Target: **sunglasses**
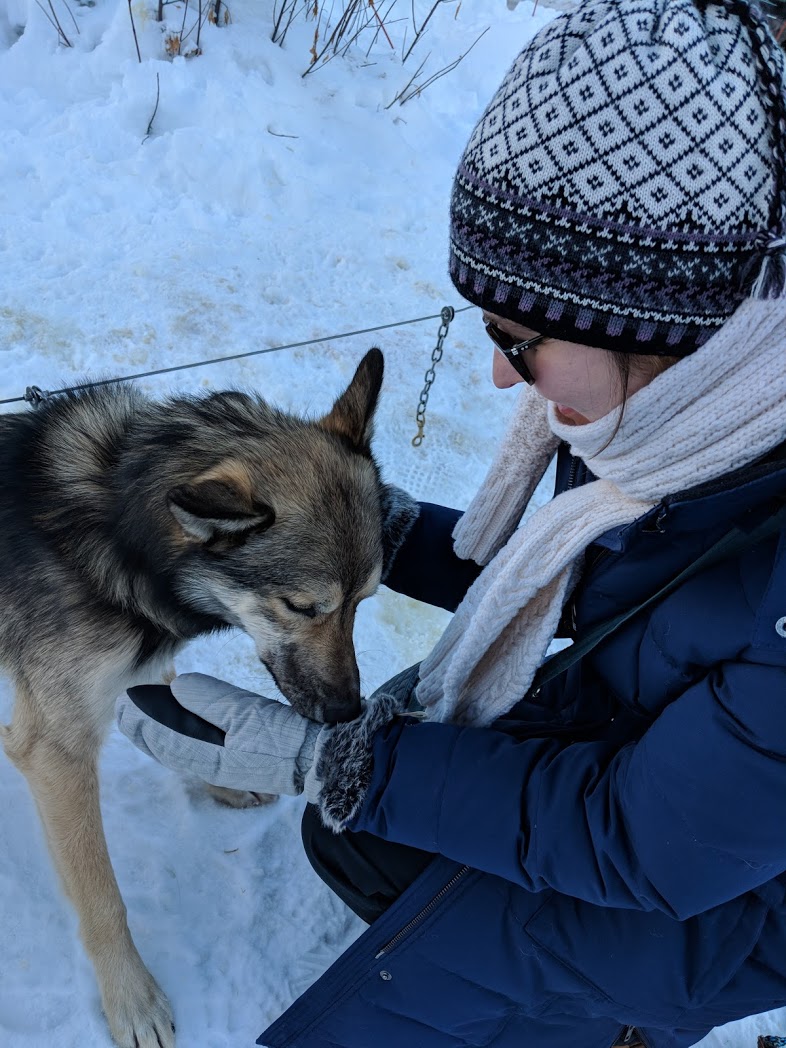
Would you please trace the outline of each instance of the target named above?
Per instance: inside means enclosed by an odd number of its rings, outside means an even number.
[[[545,340],[549,336],[543,335],[536,335],[528,339],[520,341],[510,334],[502,330],[492,321],[485,321],[485,329],[488,336],[526,383],[533,386],[535,379],[522,356],[525,351],[536,346]]]

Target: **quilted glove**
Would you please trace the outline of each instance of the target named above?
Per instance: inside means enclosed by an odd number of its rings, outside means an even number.
[[[318,805],[324,824],[339,833],[359,811],[372,775],[372,739],[377,730],[406,709],[418,677],[419,663],[388,681],[365,702],[361,715],[354,721],[336,725],[322,725],[298,714],[290,707],[201,673],[178,675],[169,686],[135,686],[117,701],[117,719],[120,730],[141,750],[172,770],[191,773],[214,785],[257,792],[296,795],[304,793],[309,801]]]

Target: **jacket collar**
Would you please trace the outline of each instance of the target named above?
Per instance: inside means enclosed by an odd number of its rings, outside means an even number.
[[[664,532],[668,529],[671,535],[692,533],[731,524],[750,512],[755,517],[769,513],[786,495],[786,443],[777,446],[760,459],[712,481],[671,495],[634,522],[611,530],[595,540],[595,544],[620,553],[641,533]],[[578,486],[595,479],[583,462],[568,455],[570,469],[562,468],[563,478],[570,474],[573,484],[558,484],[558,492],[570,486]]]
[[[623,549],[630,530],[631,536],[640,531],[668,531],[672,534],[687,533],[725,526],[730,526],[744,516],[749,515],[752,523],[775,509],[786,496],[786,444],[781,444],[760,459],[712,481],[668,496],[658,505],[634,523],[623,528],[621,534]]]

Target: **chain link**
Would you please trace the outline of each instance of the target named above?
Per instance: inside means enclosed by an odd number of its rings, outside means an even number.
[[[441,322],[437,338],[436,346],[432,352],[431,365],[426,371],[424,377],[425,383],[421,392],[415,418],[418,426],[418,432],[412,440],[412,445],[418,447],[423,443],[426,411],[430,391],[436,377],[435,368],[442,358],[444,343],[451,322],[455,315],[454,307],[446,306],[440,311]]]

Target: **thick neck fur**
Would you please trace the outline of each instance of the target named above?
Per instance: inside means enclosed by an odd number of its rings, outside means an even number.
[[[204,407],[206,401],[176,400],[162,404],[151,402],[131,387],[106,387],[55,398],[29,414],[7,417],[0,431],[7,474],[17,474],[10,485],[23,492],[29,525],[90,587],[95,595],[132,618],[141,618],[180,640],[222,627],[226,623],[188,607],[176,593],[175,578],[183,559],[193,555],[195,545],[187,541],[168,508],[167,491],[212,465],[222,448],[207,418],[217,416],[215,398],[211,411]],[[234,395],[223,395],[230,405]],[[247,399],[238,394],[238,404]]]
[[[8,546],[23,551],[24,572],[43,579],[67,578],[89,588],[89,597],[142,626],[151,643],[182,640],[238,622],[215,595],[216,585],[241,587],[261,593],[267,585],[288,584],[296,567],[303,578],[320,577],[326,587],[332,578],[349,597],[366,587],[381,559],[379,474],[366,445],[358,447],[322,420],[310,421],[279,412],[255,396],[232,392],[153,403],[130,386],[111,386],[53,398],[36,411],[0,417],[0,527],[15,536]],[[263,543],[233,532],[231,520],[220,546],[185,522],[169,493],[205,483],[241,492],[264,532],[265,514],[283,527],[278,542]]]

